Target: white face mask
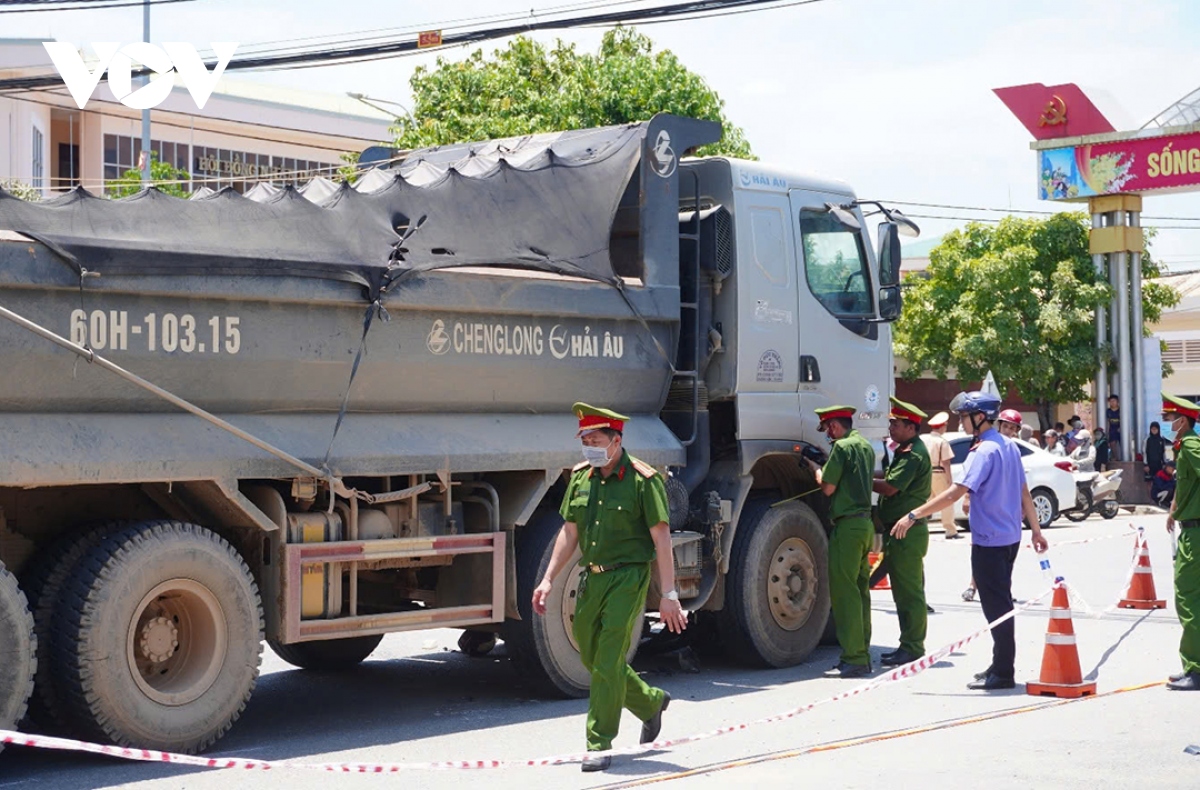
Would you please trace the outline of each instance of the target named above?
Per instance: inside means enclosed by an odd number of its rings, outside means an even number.
[[[609,451],[611,444],[607,447],[597,447],[586,445],[581,446],[583,456],[590,465],[597,468],[604,467],[609,461]]]

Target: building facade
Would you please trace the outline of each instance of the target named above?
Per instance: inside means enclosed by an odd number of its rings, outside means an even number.
[[[178,83],[165,101],[152,111],[151,149],[154,156],[188,174],[180,183],[185,191],[229,186],[242,193],[261,181],[278,185],[302,183],[316,176],[334,177],[343,164],[342,153],[357,152],[388,139],[392,116],[349,97],[321,94],[222,78],[203,110],[198,110],[188,91]],[[119,103],[104,80],[81,111],[64,87],[0,93],[0,181],[15,180],[49,196],[80,185],[99,195],[130,169],[137,169],[142,154],[141,112]],[[54,67],[40,40],[0,38],[0,79],[54,73]]]

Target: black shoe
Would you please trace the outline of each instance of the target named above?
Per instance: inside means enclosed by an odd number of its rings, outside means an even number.
[[[935,614],[936,610],[932,606],[927,604],[926,606],[927,614]]]
[[[825,677],[834,678],[848,679],[865,677],[871,674],[872,669],[869,664],[865,665],[850,664],[845,662],[838,662],[840,663],[824,674]]]
[[[610,767],[612,759],[610,755],[603,755],[601,756],[589,756],[584,759],[581,764],[581,772],[598,772],[605,771]]]
[[[652,742],[656,740],[661,730],[662,724],[662,716],[671,701],[671,696],[665,690],[662,704],[657,713],[643,723],[639,744],[644,744]]]
[[[1185,671],[1180,671],[1182,672],[1175,673],[1169,676],[1168,680],[1172,682],[1178,681],[1184,678],[1188,673]]]
[[[881,664],[885,666],[895,666],[907,664],[917,660],[922,656],[915,655],[904,649],[900,648],[895,651],[881,656]]]
[[[1166,688],[1173,690],[1196,690],[1200,691],[1200,673],[1185,673],[1183,677],[1178,680],[1174,680],[1166,684]]]
[[[945,538],[947,540],[951,540],[960,539],[963,537],[961,533],[956,533],[952,535],[946,535]]]
[[[971,690],[978,690],[989,691],[1015,688],[1015,681],[1012,677],[1006,678],[988,672],[984,678],[967,684],[967,688]]]
[[[990,666],[987,670],[980,672],[974,674],[974,680],[984,680],[991,672]]]

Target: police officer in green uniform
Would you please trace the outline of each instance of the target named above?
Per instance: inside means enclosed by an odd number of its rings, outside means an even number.
[[[657,607],[664,623],[673,633],[681,633],[688,623],[674,586],[673,554],[669,529],[669,509],[663,480],[654,468],[623,451],[623,429],[628,417],[577,402],[572,409],[579,421],[579,432],[585,461],[573,469],[560,512],[566,522],[558,535],[544,579],[533,592],[533,611],[543,616],[553,580],[568,564],[578,545],[583,566],[573,628],[583,665],[591,675],[586,731],[588,752],[607,752],[617,734],[622,708],[627,708],[643,722],[640,743],[653,742],[661,731],[662,715],[672,698],[662,689],[649,687],[625,661],[634,635],[641,633],[640,620],[650,583],[652,562],[657,562],[660,586],[664,593]],[[611,763],[611,755],[589,755],[580,767],[586,772],[606,770]]]
[[[1200,437],[1195,432],[1195,424],[1200,415],[1200,406],[1187,400],[1163,393],[1163,418],[1170,421],[1175,436],[1176,490],[1167,519],[1167,531],[1174,532],[1176,524],[1180,527],[1175,562],[1175,590],[1177,614],[1182,627],[1180,649],[1183,671],[1170,677],[1167,688],[1174,690],[1200,690]]]
[[[887,560],[893,596],[900,624],[900,644],[897,650],[881,655],[881,664],[902,666],[925,655],[924,642],[927,629],[927,615],[923,561],[928,549],[929,537],[927,519],[920,519],[911,526],[901,538],[890,532],[884,537],[884,553]],[[932,463],[925,444],[919,438],[921,423],[928,415],[914,406],[892,396],[889,428],[890,436],[897,446],[885,476],[874,481],[874,490],[881,495],[878,513],[883,524],[891,525],[930,499],[932,484]]]
[[[829,543],[829,567],[830,593],[837,638],[841,648],[840,662],[827,674],[831,677],[853,678],[865,676],[871,672],[869,648],[871,628],[868,555],[873,542],[874,530],[870,512],[875,450],[853,427],[854,407],[839,405],[815,410],[820,421],[819,431],[826,432],[832,443],[832,450],[824,468],[819,468],[810,461],[822,490],[830,498],[829,514],[834,526]]]

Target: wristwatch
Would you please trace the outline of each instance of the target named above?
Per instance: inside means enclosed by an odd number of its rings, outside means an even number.
[[[679,593],[675,590],[671,590],[671,591],[664,593],[663,597],[670,600],[678,602],[679,600]]]

